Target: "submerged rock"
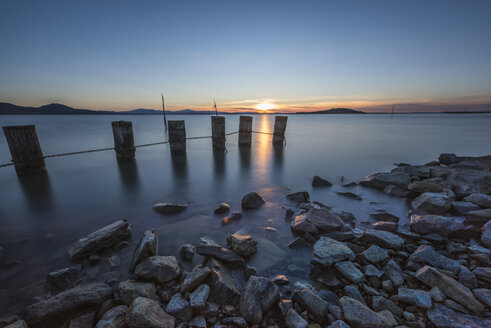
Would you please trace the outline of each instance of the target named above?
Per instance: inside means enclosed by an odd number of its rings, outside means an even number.
[[[255,192],[251,192],[247,194],[242,198],[241,206],[242,205],[243,210],[250,210],[259,208],[259,207],[265,203],[264,199],[259,195]]]
[[[79,259],[109,248],[130,237],[131,233],[130,225],[126,219],[123,219],[106,226],[80,239],[72,245],[68,251],[68,255],[71,260]]]
[[[319,266],[323,268],[330,266],[337,262],[347,260],[353,261],[355,259],[355,255],[353,251],[343,243],[333,239],[325,237],[321,237],[314,245],[311,263]]]
[[[314,176],[312,179],[312,186],[315,187],[327,187],[332,186],[332,183],[327,180],[322,178],[318,176]]]
[[[186,204],[165,203],[155,203],[152,208],[159,213],[166,215],[176,214],[181,212],[187,209],[188,205]]]
[[[261,277],[251,276],[247,282],[240,298],[239,308],[241,313],[248,322],[253,323],[259,323],[262,321],[264,313],[268,311],[273,305],[279,301],[280,296],[278,287],[266,277]]]
[[[175,324],[175,318],[162,309],[156,301],[142,297],[138,297],[131,303],[126,316],[126,320],[130,328],[174,328]]]
[[[134,251],[132,259],[130,265],[130,271],[133,272],[137,264],[152,256],[157,255],[158,247],[158,241],[155,229],[151,229],[153,230],[148,230],[144,232],[144,234],[138,243]]]
[[[214,214],[222,214],[226,213],[230,211],[230,207],[229,205],[225,203],[220,203],[217,208],[214,210]]]
[[[257,241],[250,236],[251,235],[235,233],[227,237],[227,243],[230,249],[239,255],[244,256],[249,256],[257,252]]]
[[[153,256],[148,258],[136,266],[135,273],[139,279],[155,281],[159,283],[165,283],[175,279],[181,274],[181,270],[177,261],[174,256]]]
[[[379,221],[372,225],[373,229],[376,230],[386,231],[394,233],[397,232],[398,228],[398,223],[393,222],[389,222]]]
[[[235,212],[230,215],[222,219],[221,224],[224,225],[240,220],[242,217],[243,216],[242,213],[238,212]]]
[[[300,191],[302,192],[296,192],[288,194],[286,196],[288,200],[298,203],[306,203],[310,202],[310,198],[309,193],[305,191]]]
[[[335,192],[339,195],[351,198],[358,200],[362,200],[362,197],[354,193],[350,192]]]

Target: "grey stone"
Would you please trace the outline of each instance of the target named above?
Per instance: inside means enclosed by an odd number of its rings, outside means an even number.
[[[385,275],[390,279],[395,287],[397,287],[401,286],[404,282],[404,276],[398,264],[392,260],[390,260],[386,265],[384,268]]]
[[[380,211],[382,212],[378,212],[370,214],[370,218],[371,217],[378,221],[398,223],[400,219],[396,215],[389,213],[385,211]]]
[[[473,224],[481,226],[490,220],[491,220],[491,208],[487,208],[489,209],[485,209],[470,211],[465,214],[466,219]]]
[[[485,170],[467,169],[451,169],[448,174],[446,180],[451,185],[452,189],[458,197],[464,197],[474,193],[478,193],[487,194],[491,191],[491,172]]]
[[[301,317],[294,309],[289,309],[285,317],[285,323],[287,328],[307,328],[308,324],[306,320]]]
[[[221,323],[225,325],[238,327],[241,328],[247,328],[248,326],[247,322],[244,317],[239,317],[233,316],[235,317],[227,317],[222,319]]]
[[[307,219],[307,215],[305,214],[304,214],[296,216],[290,223],[291,230],[298,233],[310,233],[315,235],[319,233],[318,229]]]
[[[28,327],[27,323],[23,320],[18,320],[4,327],[5,328],[28,328]]]
[[[387,310],[382,310],[384,311],[379,311],[378,314],[382,316],[386,319],[387,322],[390,327],[394,327],[397,326],[397,322],[394,317],[392,313],[391,312]]]
[[[206,328],[207,326],[206,319],[202,316],[197,316],[187,323],[187,326],[191,328]]]
[[[180,248],[179,252],[182,260],[188,261],[192,261],[196,249],[193,245],[189,244],[185,244]]]
[[[121,300],[122,303],[126,305],[130,305],[134,299],[141,296],[147,298],[154,300],[158,300],[156,293],[156,289],[153,283],[147,282],[139,282],[131,280],[126,280],[128,281],[121,282],[118,287]]]
[[[139,279],[155,281],[159,283],[165,283],[175,279],[181,274],[181,270],[177,261],[174,256],[153,256],[148,258],[136,266],[135,273]]]
[[[343,296],[340,300],[340,305],[343,310],[345,320],[349,323],[351,327],[356,328],[363,328],[367,327],[376,328],[386,328],[390,327],[389,322],[384,317],[380,315],[361,303],[349,297]]]
[[[332,183],[327,180],[322,178],[318,176],[314,176],[312,179],[312,186],[315,187],[325,187],[332,186]]]
[[[365,276],[370,277],[375,277],[380,278],[383,276],[384,272],[378,269],[378,268],[371,264],[369,264],[364,267],[364,272]]]
[[[350,326],[343,321],[342,320],[338,320],[334,322],[327,328],[350,328]]]
[[[310,202],[310,198],[309,193],[305,191],[300,191],[302,192],[296,192],[288,194],[286,196],[288,200],[298,203],[306,203]]]
[[[397,316],[401,317],[403,314],[404,310],[397,305],[392,301],[388,299],[381,296],[373,296],[372,299],[372,308],[377,311],[388,310]]]
[[[355,259],[355,255],[353,251],[343,243],[330,238],[322,237],[314,244],[312,258],[311,263],[323,268],[327,267],[337,262],[345,260],[349,260],[351,261]]]
[[[461,233],[466,231],[463,219],[459,218],[448,217],[435,215],[411,215],[410,227],[411,231],[421,234],[437,233],[443,236],[448,236],[457,235]]]
[[[475,193],[471,194],[463,199],[467,202],[471,202],[479,206],[486,208],[491,208],[491,197],[490,195]]]
[[[468,269],[467,267],[463,266],[462,266],[458,274],[458,279],[460,283],[472,290],[478,288],[478,283],[475,274]]]
[[[442,255],[435,251],[433,247],[429,245],[421,245],[409,258],[409,260],[420,263],[427,264],[437,268],[449,271],[456,275],[459,270],[461,266],[460,263],[447,257]]]
[[[435,302],[441,303],[442,302],[445,300],[445,294],[436,286],[432,288],[431,287],[430,293],[432,300]]]
[[[409,178],[410,178],[409,174],[402,172],[397,172],[393,173],[378,173],[367,176],[364,180],[360,181],[360,185],[367,187],[383,190],[386,187],[392,185],[401,189],[407,189],[407,185],[409,184]]]
[[[56,290],[60,291],[65,290],[74,286],[75,282],[79,279],[82,273],[82,266],[80,264],[65,268],[48,273],[47,280],[48,284]]]
[[[371,245],[368,249],[364,251],[360,254],[361,258],[370,263],[375,264],[376,264],[385,260],[388,258],[388,254],[387,250],[375,245]]]
[[[484,224],[481,230],[481,242],[486,246],[491,249],[491,220],[490,220],[485,224]]]
[[[356,300],[366,305],[366,302],[364,298],[361,294],[359,290],[356,286],[352,285],[347,285],[343,287],[344,295],[345,296],[347,296]]]
[[[231,271],[218,261],[212,260],[209,264],[211,270],[208,278],[207,282],[210,287],[212,292],[211,295],[212,299],[220,306],[225,304],[234,305],[234,306],[239,304],[242,286],[235,280],[231,274]]]
[[[175,318],[181,321],[190,321],[192,314],[190,306],[188,302],[182,295],[181,293],[175,293],[171,298],[164,311],[171,315]]]
[[[279,301],[280,296],[278,287],[272,281],[265,277],[261,277],[251,276],[247,282],[241,295],[239,304],[240,312],[247,321],[251,323],[260,323],[263,318],[263,314],[269,310],[271,306]]]
[[[476,298],[480,301],[485,304],[489,307],[491,307],[491,290],[489,289],[482,288],[478,289],[474,289],[473,292]]]
[[[388,222],[380,221],[378,222],[377,222],[372,226],[374,230],[379,230],[391,232],[395,233],[398,229],[398,223],[392,222]]]
[[[491,284],[491,267],[477,267],[472,271],[476,276],[479,280],[482,280],[489,284]]]
[[[227,237],[227,243],[230,249],[239,255],[244,256],[249,256],[257,252],[257,241],[251,236],[247,234],[235,233]]]
[[[436,179],[420,180],[419,180],[412,182],[408,185],[408,189],[411,191],[419,193],[431,192],[438,193],[443,191],[444,187],[444,181],[440,178],[434,178]]]
[[[137,297],[131,304],[126,315],[126,322],[130,328],[174,328],[175,324],[175,318],[164,311],[156,301],[142,297]]]
[[[125,305],[121,305],[112,308],[105,312],[101,319],[97,323],[95,328],[125,328],[127,324],[126,323],[126,314],[129,308]]]
[[[208,277],[210,273],[210,269],[209,267],[205,267],[202,265],[197,265],[186,277],[182,283],[180,289],[182,293],[192,292],[192,291],[205,281]]]
[[[466,213],[470,211],[482,209],[479,206],[473,203],[464,201],[452,201],[452,207],[458,214],[463,215]]]
[[[134,251],[132,259],[130,265],[130,271],[133,272],[135,268],[139,263],[152,256],[157,255],[158,247],[158,239],[154,228],[151,230],[147,230],[139,241]]]
[[[200,313],[205,309],[206,303],[210,294],[210,288],[208,285],[204,284],[197,287],[189,297],[189,301],[190,303],[191,309],[197,313]]]
[[[200,244],[196,248],[197,253],[204,256],[211,257],[230,265],[235,266],[244,266],[245,262],[243,258],[238,255],[234,252],[228,249],[221,246],[214,241],[210,239],[206,238],[200,238]]]
[[[337,194],[345,197],[352,198],[357,200],[361,200],[364,199],[360,196],[354,193],[350,192],[336,192]]]
[[[398,290],[398,300],[407,303],[412,304],[420,308],[426,309],[430,309],[432,305],[431,294],[423,290],[419,290],[400,287]]]
[[[158,203],[154,204],[152,208],[157,212],[161,214],[168,215],[176,214],[181,212],[187,209],[188,205],[186,204],[165,203],[161,202],[163,203]]]
[[[264,199],[259,195],[255,192],[251,192],[247,194],[242,198],[241,206],[242,205],[243,210],[251,210],[259,208],[259,207],[265,203]]]
[[[365,280],[365,278],[362,272],[356,268],[352,262],[348,261],[341,261],[343,262],[339,262],[335,263],[335,267],[338,272],[346,279],[354,283],[360,283]]]
[[[305,289],[296,290],[293,295],[292,300],[298,303],[318,320],[320,321],[329,313],[328,307],[328,303],[325,301],[312,290],[307,288],[303,288]]]
[[[222,203],[217,206],[218,207],[214,210],[214,214],[222,214],[226,213],[230,211],[230,207],[229,205],[225,203]]]
[[[376,230],[370,229],[372,230],[365,230],[361,237],[363,241],[370,243],[374,243],[382,247],[394,249],[401,249],[404,244],[404,239],[391,232]]]
[[[435,215],[443,214],[449,210],[451,206],[451,201],[448,196],[439,193],[425,192],[417,198],[411,202],[411,207],[415,213],[420,213],[437,214]]]
[[[468,315],[456,312],[440,304],[434,304],[433,308],[427,311],[428,318],[435,327],[440,328],[485,328],[491,326],[491,319],[479,317],[478,316]]]

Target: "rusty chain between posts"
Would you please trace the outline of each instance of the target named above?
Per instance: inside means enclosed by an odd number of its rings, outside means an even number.
[[[62,153],[43,156],[44,159],[47,158],[61,157],[81,154],[113,150],[116,148],[114,147],[106,147],[108,148],[103,148],[88,150],[73,152]],[[148,143],[149,144],[136,145],[135,148],[140,148],[149,146],[160,145],[169,143],[169,141],[160,141],[162,142]],[[192,140],[201,139],[212,138],[212,136],[202,136],[200,137],[188,137],[184,140]],[[263,134],[268,135],[273,135],[273,133],[264,132],[256,131],[251,131],[251,133]],[[14,165],[13,161],[9,163],[0,164],[0,168]],[[236,131],[234,132],[226,133],[225,136],[231,135],[240,133]]]

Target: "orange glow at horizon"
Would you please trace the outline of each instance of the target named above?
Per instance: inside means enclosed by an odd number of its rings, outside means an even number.
[[[273,104],[265,102],[263,102],[253,107],[259,110],[261,110],[265,111],[277,108],[277,106]]]

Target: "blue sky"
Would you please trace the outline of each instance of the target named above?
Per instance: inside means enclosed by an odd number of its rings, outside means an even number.
[[[169,108],[209,108],[214,97],[221,108],[248,108],[262,102],[274,103],[279,110],[308,110],[344,106],[362,109],[375,108],[392,103],[457,104],[491,103],[491,1],[212,1],[70,1],[41,1],[1,0],[0,5],[0,101],[37,106],[52,102],[58,102],[81,108],[104,109],[160,108],[160,92],[164,90]]]

